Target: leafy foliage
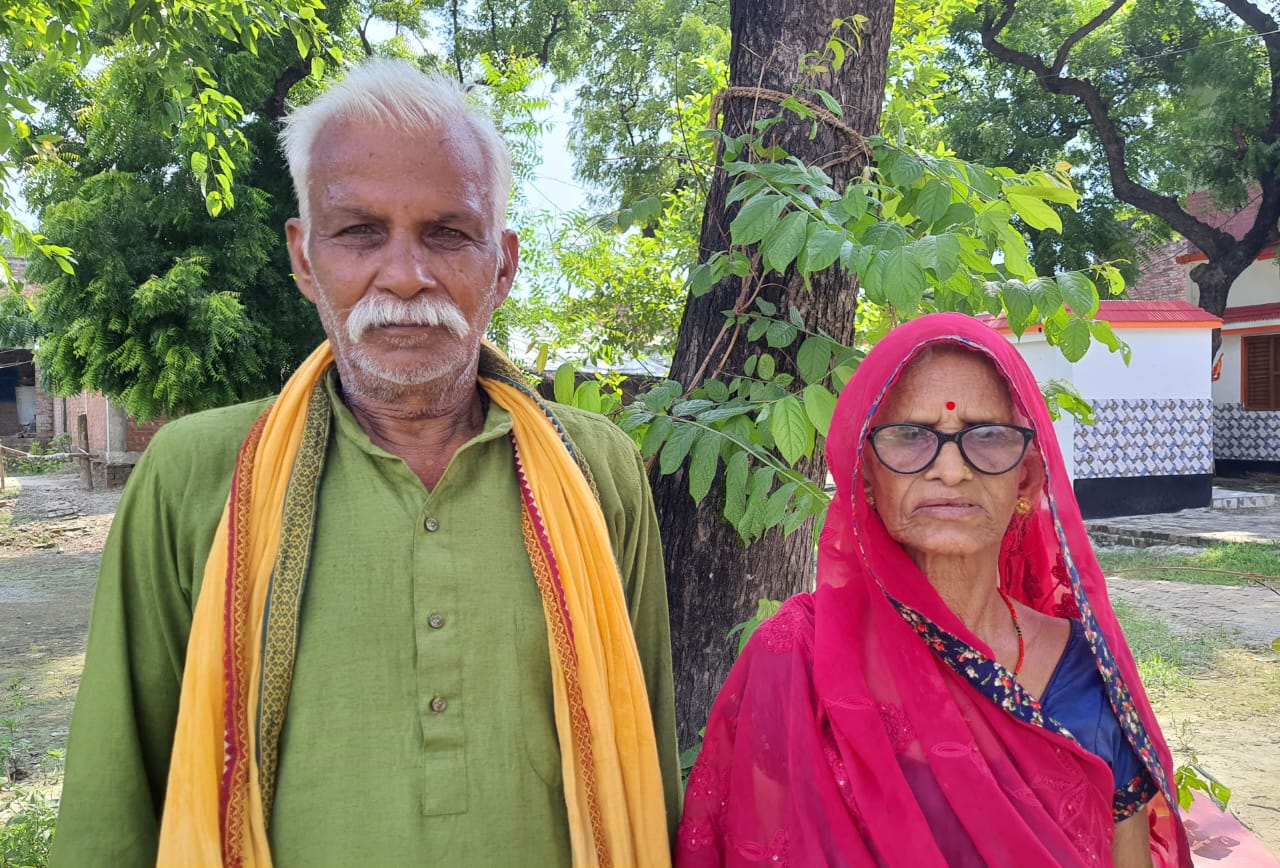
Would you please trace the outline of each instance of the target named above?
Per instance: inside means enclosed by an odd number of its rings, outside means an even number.
[[[1124,259],[1131,278],[1149,253],[1178,232],[1209,254],[1211,267],[1192,271],[1207,309],[1220,310],[1232,281],[1273,232],[1280,201],[1272,192],[1277,174],[1277,105],[1272,96],[1280,69],[1273,61],[1280,44],[1272,8],[1250,2],[1214,4],[1129,0],[1103,5],[1066,2],[982,2],[973,14],[959,17],[951,36],[953,75],[941,100],[941,136],[965,158],[1021,169],[1067,159],[1088,201],[1061,238],[1031,235],[1039,264],[1074,269],[1090,259]],[[1188,192],[1206,189],[1216,209],[1235,210],[1250,202],[1263,203],[1248,250],[1185,207]]]
[[[41,287],[33,319],[40,332],[37,359],[53,391],[61,395],[99,389],[122,401],[130,415],[142,419],[215,406],[262,395],[279,386],[285,373],[320,339],[315,315],[288,279],[289,267],[278,229],[292,210],[292,196],[275,141],[272,118],[260,116],[239,128],[237,206],[213,220],[198,179],[174,166],[174,142],[156,124],[148,101],[149,61],[137,51],[120,54],[95,76],[62,67],[43,84],[50,98],[38,128],[59,136],[61,144],[27,167],[24,188],[50,240],[77,250],[77,267],[69,271],[48,260],[32,262],[26,278]],[[265,44],[258,55],[243,51],[226,56],[218,70],[248,106],[265,106],[296,60],[295,47]]]
[[[770,275],[784,275],[793,269],[803,277],[835,267],[846,272],[868,312],[883,311],[890,322],[937,310],[1005,315],[1017,335],[1036,323],[1069,360],[1079,360],[1094,341],[1127,353],[1106,322],[1090,319],[1099,304],[1099,282],[1107,293],[1120,290],[1124,282],[1112,265],[1039,277],[1030,262],[1030,250],[1013,223],[1017,218],[1046,230],[1061,231],[1061,222],[1049,202],[1074,205],[1078,197],[1062,169],[1019,175],[1007,169],[991,169],[874,137],[866,140],[875,162],[856,183],[838,191],[822,168],[805,165],[753,135],[724,140],[725,170],[738,180],[727,200],[738,209],[730,225],[732,250],[715,253],[690,273],[689,290],[697,296],[725,278],[739,281],[738,304],[726,312],[721,337],[694,384],[664,381],[622,412],[620,422],[665,475],[681,470],[688,458],[687,483],[694,501],[705,499],[723,468],[723,514],[747,544],[775,526],[789,535],[809,518],[823,516],[830,496],[797,468],[827,432],[838,394],[853,373],[863,351],[838,344],[793,308],[782,312],[760,294]],[[741,371],[727,371],[716,360],[726,345],[744,339],[754,348]],[[795,97],[782,105],[805,121],[818,118],[817,105]],[[1052,392],[1056,407],[1080,410],[1079,396],[1059,387]],[[768,120],[756,124],[764,133],[772,124]]]
[[[139,95],[155,130],[178,142],[203,190],[211,214],[234,202],[231,190],[237,164],[231,153],[245,144],[239,126],[245,113],[239,100],[224,91],[214,73],[227,51],[243,51],[256,56],[261,43],[288,38],[301,58],[311,58],[311,71],[318,76],[324,69],[324,56],[339,60],[341,54],[328,46],[319,0],[273,0],[266,2],[159,0],[146,3],[93,3],[86,0],[17,0],[0,18],[0,79],[5,85],[0,94],[0,171],[7,176],[29,158],[38,158],[59,141],[57,134],[33,132],[40,119],[40,105],[48,99],[47,78],[127,54],[142,73],[135,80],[143,90]],[[0,233],[10,237],[19,256],[38,251],[70,268],[69,250],[25,229],[12,218],[13,203],[6,192],[0,192]]]

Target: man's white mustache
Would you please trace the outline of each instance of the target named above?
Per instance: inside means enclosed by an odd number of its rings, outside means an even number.
[[[431,326],[444,328],[459,338],[465,337],[470,330],[466,319],[458,307],[449,299],[422,292],[410,299],[403,299],[397,296],[379,294],[362,298],[351,310],[345,326],[351,341],[359,342],[367,330],[378,327],[396,325]]]

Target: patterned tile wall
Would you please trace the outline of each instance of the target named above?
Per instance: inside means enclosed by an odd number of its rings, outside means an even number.
[[[1213,407],[1211,399],[1093,399],[1095,422],[1092,426],[1075,425],[1075,477],[1080,479],[1205,474],[1212,472],[1214,452],[1213,433]]]
[[[1258,411],[1246,411],[1241,403],[1228,403],[1214,405],[1214,453],[1218,458],[1230,460],[1263,461],[1280,461],[1280,412]]]

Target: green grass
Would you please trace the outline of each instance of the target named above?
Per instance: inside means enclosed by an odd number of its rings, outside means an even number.
[[[1192,676],[1205,673],[1212,668],[1218,653],[1233,646],[1231,639],[1223,634],[1206,634],[1186,635],[1174,632],[1164,621],[1141,613],[1136,607],[1117,600],[1112,603],[1138,667],[1141,679],[1148,690],[1154,692],[1186,686]]]
[[[1245,576],[1186,569],[1151,569],[1157,567],[1163,568],[1194,567],[1280,579],[1280,546],[1255,543],[1222,543],[1213,545],[1195,554],[1183,555],[1164,554],[1144,549],[1098,552],[1098,559],[1106,575],[1128,578],[1154,579],[1216,585],[1241,585],[1251,583]]]

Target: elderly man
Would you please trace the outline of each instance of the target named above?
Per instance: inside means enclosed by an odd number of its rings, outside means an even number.
[[[288,119],[283,138],[302,216],[287,222],[288,247],[301,292],[315,303],[329,340],[293,376],[278,398],[197,414],[167,425],[144,456],[125,494],[104,557],[70,739],[66,781],[53,856],[54,864],[461,865],[665,865],[679,794],[665,586],[656,524],[642,466],[629,440],[599,416],[541,402],[482,334],[512,285],[518,262],[517,236],[504,227],[511,161],[491,122],[468,106],[455,85],[397,61],[368,62]]]

